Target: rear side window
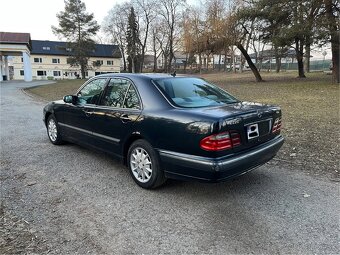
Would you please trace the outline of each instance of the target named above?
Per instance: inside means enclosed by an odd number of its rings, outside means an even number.
[[[134,87],[130,81],[125,79],[113,78],[115,79],[111,79],[105,91],[105,93],[101,101],[101,105],[119,108],[129,108],[140,109],[140,105],[138,95]]]
[[[124,104],[124,108],[140,109],[140,104],[137,92],[136,91],[132,84],[131,84],[127,93],[126,96]]]
[[[183,78],[179,77],[177,78],[169,78],[154,80],[156,85],[174,105],[185,108],[195,108],[220,105],[234,103],[238,102],[238,100],[223,90],[214,85],[209,83],[204,80],[197,78]]]

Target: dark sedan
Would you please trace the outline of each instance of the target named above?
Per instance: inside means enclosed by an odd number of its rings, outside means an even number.
[[[246,102],[241,102],[223,90],[202,79],[191,77],[174,77],[170,75],[142,74],[108,74],[94,77],[88,81],[73,95],[65,96],[63,100],[51,102],[45,106],[43,113],[49,139],[54,144],[61,144],[66,141],[101,150],[118,157],[127,165],[134,181],[143,188],[154,188],[164,183],[167,178],[190,179],[212,182],[225,180],[245,173],[267,162],[274,157],[284,142],[284,138],[280,135],[281,125],[281,109],[277,106]]]

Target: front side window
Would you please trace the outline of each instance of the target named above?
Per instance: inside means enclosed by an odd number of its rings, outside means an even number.
[[[37,63],[42,63],[42,58],[34,58],[34,62]]]
[[[96,104],[104,88],[106,81],[106,79],[97,79],[92,81],[87,84],[79,91],[77,95],[78,97],[78,103],[81,104]]]
[[[60,63],[60,59],[53,58],[52,61],[52,63]]]
[[[223,90],[214,85],[210,84],[206,81],[198,78],[190,78],[179,77],[175,78],[165,78],[154,80],[154,82],[159,89],[160,89],[170,102],[179,107],[188,108],[195,108],[213,106],[234,103],[238,102],[238,100]]]

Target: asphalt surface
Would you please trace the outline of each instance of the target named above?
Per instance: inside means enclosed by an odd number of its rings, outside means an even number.
[[[125,167],[107,155],[88,150],[72,144],[54,146],[49,141],[42,120],[42,109],[45,103],[25,95],[19,88],[41,84],[37,82],[28,83],[12,82],[0,84],[1,100],[1,189],[1,202],[6,210],[27,222],[32,230],[43,239],[49,253],[62,254],[70,253],[159,254],[169,253],[204,254],[339,254],[339,184],[325,179],[317,179],[304,173],[298,169],[290,170],[280,162],[274,161],[246,175],[229,182],[216,184],[170,181],[162,188],[152,191],[141,189],[134,183]]]

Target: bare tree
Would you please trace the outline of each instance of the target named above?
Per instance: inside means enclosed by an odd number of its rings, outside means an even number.
[[[131,5],[127,3],[125,4],[117,4],[110,10],[108,14],[104,19],[102,26],[103,32],[110,38],[111,42],[117,44],[121,52],[123,61],[123,70],[125,71],[127,70],[126,53],[126,47],[127,43],[126,36],[129,12]]]
[[[174,50],[176,42],[175,41],[176,30],[178,29],[178,25],[180,21],[182,7],[184,6],[186,0],[160,0],[160,8],[159,12],[164,22],[165,26],[165,31],[163,31],[166,36],[165,40],[166,40],[165,44],[167,48],[163,48],[164,54],[167,54],[163,57],[168,60],[165,64],[165,71],[170,72],[172,63],[174,56]],[[164,42],[161,43],[164,45]]]
[[[198,7],[192,7],[184,12],[186,13],[183,24],[183,36],[182,34],[184,46],[187,51],[186,53],[190,54],[193,53],[198,55],[198,68],[201,74],[202,66],[202,55],[206,49],[206,40],[207,38],[205,33],[206,29],[206,21],[203,19],[201,14],[203,10]]]
[[[144,60],[147,49],[148,40],[149,38],[150,30],[152,30],[152,22],[155,20],[156,16],[156,1],[154,0],[133,0],[132,2],[133,6],[135,6],[136,13],[139,18],[138,23],[139,21],[139,31],[141,38],[141,52],[140,67],[140,71],[141,73],[144,65]]]

